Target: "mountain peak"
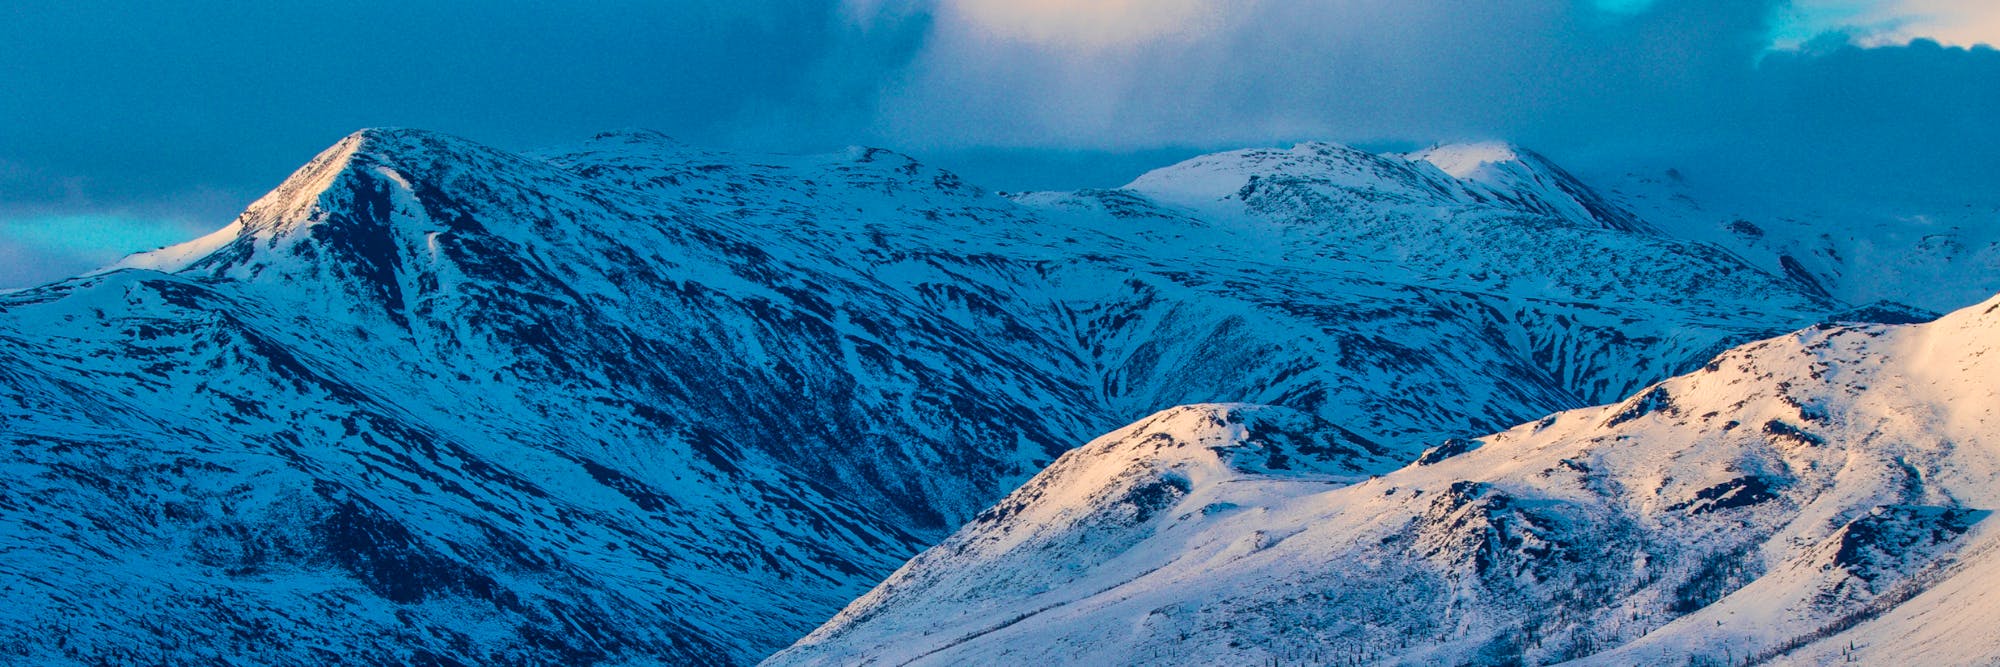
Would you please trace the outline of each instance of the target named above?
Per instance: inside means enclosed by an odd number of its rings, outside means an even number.
[[[1354,475],[1368,472],[1382,455],[1374,443],[1302,412],[1286,407],[1238,403],[1190,404],[1164,410],[1084,447],[1081,455],[1171,465],[1198,464],[1220,474],[1315,474]]]
[[[1539,160],[1539,156],[1528,152],[1513,144],[1502,141],[1486,141],[1467,143],[1444,144],[1406,155],[1410,160],[1426,162],[1459,179],[1471,179],[1483,169],[1490,165]]]
[[[1300,185],[1363,203],[1393,202],[1429,207],[1502,205],[1528,214],[1556,218],[1584,226],[1655,235],[1656,231],[1542,155],[1511,143],[1490,141],[1440,145],[1410,154],[1378,154],[1332,142],[1304,142],[1287,149],[1248,149],[1204,155],[1145,174],[1124,187],[1161,201],[1185,206],[1208,207],[1227,200],[1248,200],[1256,196]]]
[[[399,127],[372,127],[358,130],[347,135],[323,153],[344,153],[346,158],[365,157],[386,161],[398,161],[424,155],[474,153],[496,153],[500,152],[481,144],[455,135],[426,129]]]
[[[428,129],[394,126],[372,126],[358,129],[345,136],[343,140],[350,139],[366,141],[387,141],[420,140],[435,138],[456,138],[444,133]]]
[[[1609,229],[1639,233],[1658,233],[1633,214],[1608,200],[1548,158],[1518,145],[1499,141],[1486,141],[1440,145],[1400,156],[1405,160],[1432,166],[1484,194],[1536,213],[1592,223]]]
[[[128,257],[110,268],[144,268],[172,272],[202,267],[220,271],[246,263],[257,247],[274,248],[298,241],[306,230],[365,208],[377,217],[387,215],[387,190],[409,190],[422,174],[454,172],[474,163],[510,162],[508,154],[450,134],[410,128],[385,127],[360,129],[341,138],[288,177],[279,186],[250,205],[233,223],[194,241]]]
[[[872,146],[852,145],[846,147],[837,154],[841,158],[853,163],[860,164],[881,163],[909,169],[918,169],[924,166],[917,158],[895,150]]]
[[[1475,607],[1492,591],[1459,574],[1536,577],[1537,591],[1621,591],[1629,579],[1567,578],[1566,559],[1641,562],[1577,538],[1648,507],[1701,516],[1804,488],[1783,470],[1838,470],[1745,455],[1833,453],[1842,385],[1809,394],[1807,382],[1861,366],[1814,350],[1764,356],[1793,386],[1770,385],[1699,465],[1624,473],[1634,503],[1597,503],[1582,475],[1680,435],[1678,421],[1735,404],[1671,385],[1585,419],[1562,418],[1396,475],[1415,447],[1617,397],[1708,360],[1718,345],[1817,321],[1825,305],[1721,253],[1539,214],[1428,164],[1324,142],[1230,154],[1161,182],[1215,176],[1229,200],[1183,208],[1134,190],[1079,194],[1072,211],[1013,204],[888,150],[748,156],[681,146],[656,132],[608,132],[576,153],[519,156],[432,132],[380,127],[343,138],[225,230],[160,262],[183,275],[122,272],[0,304],[0,417],[22,451],[59,465],[11,466],[34,506],[0,506],[0,522],[32,528],[31,604],[7,604],[0,621],[99,617],[94,629],[40,655],[88,644],[149,656],[200,629],[286,628],[266,662],[296,662],[317,646],[363,665],[435,651],[437,662],[748,664],[808,629],[909,555],[977,515],[978,522],[883,591],[1055,592],[933,641],[974,646],[1085,608],[1049,606],[1105,592],[1157,594],[1100,636],[1200,637],[1245,617],[1198,602],[1266,588],[1306,595],[1279,627],[1338,632],[1439,609],[1505,624],[1525,610],[1566,610],[1578,597]],[[1957,419],[1983,419],[1992,373],[1969,372]],[[1923,367],[1955,371],[1971,358],[1943,341],[1884,334],[1881,341],[1948,351]],[[1274,558],[1306,568],[1300,579],[1219,578]],[[342,614],[291,614],[300,585],[338,597]],[[927,606],[906,617],[954,623],[1001,609]],[[1103,438],[1091,437],[1155,408],[1223,398],[1278,405],[1200,404],[1167,410]],[[1432,625],[1380,623],[1383,641],[1429,641]],[[92,520],[93,532],[39,523],[49,506]],[[1690,576],[1703,570],[1699,554],[1647,568]],[[1175,561],[1187,576],[1122,586]],[[1054,658],[1113,665],[1147,661],[1135,654]],[[924,650],[919,633],[889,633],[890,648]],[[108,487],[163,490],[126,503],[104,494]],[[1871,504],[1939,504],[1916,491]],[[1320,622],[1339,609],[1359,609],[1355,624]],[[1320,593],[1385,604],[1381,615]],[[1187,661],[1245,663],[1256,657],[1213,655]]]
[[[620,200],[599,196],[600,186],[545,160],[514,154],[444,133],[404,128],[370,128],[351,133],[323,151],[220,230],[195,241],[129,257],[110,268],[138,268],[241,281],[271,288],[273,297],[299,301],[344,317],[381,318],[404,324],[410,308],[434,308],[437,292],[473,283],[503,285],[546,280],[537,257],[557,254],[590,257],[602,248],[579,248],[609,238],[594,226],[630,219]],[[648,216],[666,216],[672,204],[647,201]],[[627,225],[619,229],[622,238],[644,234]]]
[[[1950,340],[1943,343],[1934,343],[1932,347],[1955,348],[1972,351],[1963,356],[1968,359],[1985,355],[2000,345],[2000,294],[1982,302],[1959,310],[1937,319],[1933,329]]]
[[[639,127],[629,127],[610,130],[595,134],[590,138],[590,142],[602,142],[680,146],[684,144],[677,139],[661,131]]]
[[[1701,371],[1664,381],[1620,403],[1560,413],[1479,439],[1485,446],[1340,488],[1301,479],[1242,476],[1210,484],[1183,468],[1133,468],[1113,478],[1067,457],[957,534],[921,556],[768,664],[846,664],[859,654],[918,664],[1015,663],[1070,659],[1097,664],[1135,664],[1163,657],[1201,665],[1317,661],[1320,656],[1385,656],[1430,664],[1709,664],[1745,654],[1781,656],[1803,648],[1802,664],[1850,662],[1858,647],[1882,663],[1954,664],[2000,651],[1985,624],[1936,624],[1934,619],[1984,614],[2000,567],[1990,517],[1996,478],[1992,336],[2000,321],[2000,297],[1929,324],[1815,328],[1735,348]],[[1119,432],[1128,450],[1227,432],[1211,423],[1231,406],[1194,406],[1168,411]],[[1526,627],[1543,641],[1518,642]]]
[[[423,140],[423,131],[394,128],[365,128],[348,134],[321,151],[272,190],[253,202],[231,223],[195,240],[129,256],[105,269],[146,269],[172,273],[206,265],[231,264],[223,255],[245,260],[254,250],[255,240],[279,235],[287,220],[298,221],[307,218],[318,200],[357,160],[376,161],[408,149],[408,144]]]
[[[1397,465],[1372,442],[1310,414],[1286,407],[1238,403],[1189,404],[1162,410],[1068,452],[1004,501],[1004,515],[1047,515],[1050,528],[1064,521],[1055,517],[1073,518],[1096,513],[1119,503],[1158,504],[1170,498],[1149,496],[1156,491],[1175,498],[1236,479],[1272,477],[1348,482],[1365,479],[1368,474],[1392,469]],[[1140,521],[1153,512],[1139,511]]]
[[[1259,182],[1303,182],[1349,190],[1395,194],[1399,198],[1439,203],[1455,198],[1460,188],[1443,174],[1427,173],[1412,168],[1405,161],[1332,142],[1304,142],[1287,149],[1268,148],[1236,150],[1200,156],[1146,173],[1123,187],[1173,204],[1198,205],[1253,195]]]

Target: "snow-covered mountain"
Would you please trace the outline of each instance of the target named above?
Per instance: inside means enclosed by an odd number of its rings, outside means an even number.
[[[1989,193],[1936,192],[1912,174],[1907,193],[1881,200],[1821,189],[1808,197],[1763,192],[1747,194],[1690,179],[1674,169],[1661,172],[1637,171],[1602,180],[1608,195],[1671,235],[1725,248],[1769,272],[1787,277],[1816,291],[1850,303],[1894,302],[1945,313],[1986,297],[1996,288],[1989,276],[2000,275],[2000,199]]]
[[[1221,465],[1315,473],[1322,484],[1390,470],[1434,445],[1615,398],[1700,364],[1724,347],[1821,321],[1877,316],[1719,248],[1664,235],[1532,153],[1487,145],[1380,156],[1329,144],[1217,154],[1152,172],[1123,189],[999,196],[894,152],[866,148],[820,156],[746,156],[699,150],[646,131],[608,133],[571,149],[520,155],[421,130],[367,130],[339,141],[217,233],[78,278],[0,296],[0,550],[0,642],[42,664],[148,661],[473,664],[754,662],[803,635],[926,546],[941,540],[1076,444],[1168,406],[1225,401],[1277,406],[1223,410],[1270,448],[1213,454]]]
[[[1732,349],[1691,374],[1653,385],[1620,403],[1560,413],[1488,436],[1442,445],[1401,470],[1362,481],[1309,453],[1340,449],[1347,436],[1337,428],[1246,405],[1193,406],[1171,409],[1080,447],[767,664],[1513,664],[1569,661],[1603,665],[1788,663],[1989,664],[2000,652],[1991,593],[2000,582],[2000,529],[1989,518],[2000,502],[2000,296],[1926,325],[1821,326]],[[1368,460],[1358,449],[1335,460]]]

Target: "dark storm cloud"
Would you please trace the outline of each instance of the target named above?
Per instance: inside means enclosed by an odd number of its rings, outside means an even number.
[[[1831,34],[1800,50],[1772,50],[1773,21],[1788,9],[1786,3],[1751,0],[1662,0],[1651,4],[1522,0],[1500,3],[1346,0],[1339,2],[1234,2],[1198,34],[1111,45],[994,36],[990,29],[941,30],[900,80],[887,88],[881,129],[906,145],[1149,148],[1171,145],[1220,147],[1321,137],[1355,142],[1507,139],[1583,164],[1669,163],[1709,170],[1728,180],[1891,189],[1914,174],[1972,185],[1996,182],[2000,108],[2000,54],[1988,48],[1945,48],[1923,40],[1904,46],[1858,48]]]
[[[1468,139],[1511,139],[1583,167],[1652,162],[1713,171],[1724,182],[1885,190],[1953,184],[1983,192],[2000,176],[2000,53],[1922,43],[1859,49],[1834,36],[1795,50],[1771,50],[1775,16],[1799,14],[1780,0],[1095,0],[738,0],[731,2],[588,2],[100,3],[15,0],[0,8],[0,269],[0,285],[62,276],[128,251],[214,227],[334,139],[363,126],[424,126],[515,149],[565,143],[606,128],[652,126],[697,143],[762,150],[824,150],[856,142],[900,147],[999,188],[1115,185],[1147,166],[1191,151],[1318,138],[1387,145]],[[1820,29],[1793,20],[1785,35]]]
[[[827,49],[835,11],[807,2],[689,3],[605,2],[581,4],[526,2],[152,3],[13,2],[0,26],[0,59],[7,95],[0,97],[0,158],[62,178],[82,176],[85,189],[146,193],[209,177],[233,185],[242,177],[277,175],[353,129],[379,124],[435,127],[499,143],[526,144],[573,140],[581,133],[636,123],[662,124],[697,135],[713,132],[744,109],[783,100],[802,87],[810,65]]]
[[[851,26],[837,3],[779,1],[554,3],[513,1],[207,2],[167,3],[13,0],[0,4],[0,246],[6,246],[0,286],[23,277],[54,278],[138,248],[109,246],[101,252],[38,252],[32,246],[50,224],[82,229],[94,221],[171,230],[220,226],[242,206],[322,148],[355,129],[371,126],[425,126],[516,149],[569,142],[604,129],[632,126],[658,127],[702,143],[757,135],[739,124],[781,106],[811,104],[824,110],[811,118],[862,118],[841,79],[866,74],[834,71],[827,61],[837,51],[854,68],[894,69],[896,55],[835,46]],[[93,234],[84,237],[153,239],[160,234]],[[888,29],[871,36],[893,48]]]
[[[1745,118],[1719,119],[1714,133],[1742,147],[1733,154],[1762,163],[1749,166],[1771,172],[1775,187],[1805,187],[1818,178],[1883,196],[1927,196],[1940,192],[1958,192],[1983,203],[2000,199],[2000,124],[1992,120],[2000,117],[2000,52],[1989,48],[1947,48],[1923,39],[1901,47],[1860,48],[1825,39],[1801,52],[1772,54],[1758,66],[1753,85],[1741,93],[1754,102]]]

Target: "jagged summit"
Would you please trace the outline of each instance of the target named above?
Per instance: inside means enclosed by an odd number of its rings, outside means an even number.
[[[385,227],[393,207],[392,192],[416,197],[416,189],[434,190],[432,182],[456,173],[504,174],[511,169],[532,168],[533,162],[448,134],[411,128],[368,128],[349,134],[328,147],[247,208],[233,223],[195,241],[130,256],[109,268],[144,268],[169,272],[199,270],[213,274],[239,269],[247,263],[286,254],[299,255],[298,244],[315,241],[362,253],[381,252],[384,239],[361,237],[380,234],[365,230]],[[375,256],[348,258],[355,261],[379,262],[390,258]]]

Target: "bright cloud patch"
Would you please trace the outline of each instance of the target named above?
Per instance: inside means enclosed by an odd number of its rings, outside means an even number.
[[[1929,39],[1955,46],[2000,45],[2000,3],[1983,0],[1797,0],[1778,20],[1774,37],[1775,45],[1780,48],[1796,48],[1814,36],[1828,32],[1846,32],[1863,45],[1874,46],[1906,44],[1915,39]]]
[[[1596,6],[1601,10],[1608,12],[1620,14],[1633,14],[1644,11],[1652,6],[1656,0],[1596,0]]]
[[[79,214],[75,215],[35,215],[0,219],[0,289],[20,287],[58,279],[107,264],[129,253],[157,248],[187,240],[204,230],[188,222],[133,218],[120,215]]]
[[[1242,7],[1248,0],[1227,3],[1216,0],[941,0],[938,12],[946,21],[999,38],[1073,47],[1100,47],[1128,45],[1167,37],[1200,35],[1212,29],[1228,7]]]

